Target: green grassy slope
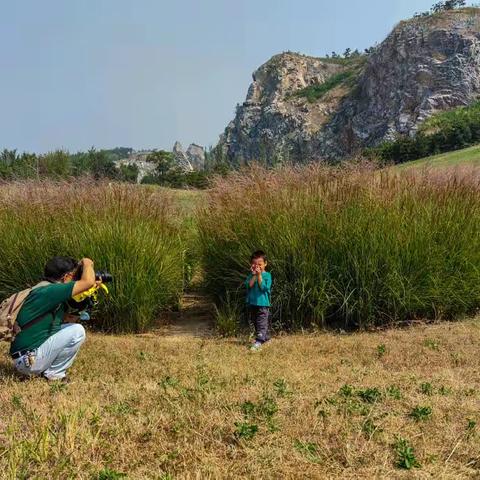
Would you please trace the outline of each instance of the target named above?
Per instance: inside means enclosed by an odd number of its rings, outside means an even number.
[[[430,166],[435,167],[447,167],[463,165],[473,165],[480,166],[480,145],[474,145],[476,146],[428,157],[421,159],[408,162],[398,165],[397,168],[422,167]]]

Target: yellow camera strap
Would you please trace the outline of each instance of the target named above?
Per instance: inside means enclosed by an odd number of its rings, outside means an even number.
[[[108,295],[109,293],[108,287],[105,284],[101,283],[98,285],[96,285],[90,288],[90,289],[75,296],[72,298],[77,302],[81,302],[86,299],[89,298],[93,298],[94,301],[96,301],[98,296],[98,291],[99,293],[100,289],[104,291],[104,293]]]

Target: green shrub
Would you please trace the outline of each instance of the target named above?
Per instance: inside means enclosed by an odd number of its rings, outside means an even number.
[[[402,398],[402,394],[401,393],[400,388],[394,385],[390,385],[392,386],[388,386],[386,390],[386,394],[391,398],[396,399],[394,400],[399,400]]]
[[[142,331],[150,326],[160,310],[177,305],[183,288],[186,256],[185,235],[181,235],[182,225],[167,193],[156,189],[126,185],[85,183],[67,184],[47,182],[4,185],[0,191],[0,248],[2,252],[0,259],[0,299],[40,279],[46,259],[56,255],[69,255],[76,258],[91,257],[95,262],[96,269],[108,269],[114,276],[114,281],[109,287],[112,295],[100,301],[95,317],[95,324],[104,330],[121,331]]]
[[[397,456],[396,465],[399,468],[409,470],[413,468],[420,468],[421,466],[416,457],[414,448],[411,445],[409,441],[401,437],[399,437],[395,440],[394,447]]]
[[[334,88],[347,81],[352,79],[354,75],[354,71],[348,70],[336,74],[327,79],[324,83],[320,84],[314,84],[306,87],[294,93],[293,96],[306,97],[309,102],[312,103],[320,99],[328,92]]]
[[[480,142],[480,101],[466,107],[460,107],[433,115],[421,125],[415,137],[400,137],[393,141],[387,141],[374,148],[367,150],[366,154],[376,156],[386,162],[401,163],[445,152],[461,149]]]
[[[247,422],[235,422],[236,429],[234,433],[235,438],[239,439],[250,440],[255,436],[258,431],[258,426],[255,424],[251,424]]]
[[[429,406],[415,406],[410,413],[410,417],[414,419],[414,420],[418,422],[420,421],[424,421],[430,418],[432,414],[432,408]]]
[[[446,172],[379,172],[363,168],[342,170],[310,166],[296,169],[287,168],[271,171],[256,168],[220,179],[209,193],[210,203],[199,215],[199,239],[205,271],[206,287],[220,305],[227,299],[244,302],[243,286],[251,252],[261,248],[266,251],[273,278],[273,324],[281,328],[292,328],[330,325],[360,328],[419,318],[449,318],[472,313],[480,306],[480,238],[477,231],[480,220],[480,193],[478,175]]]
[[[357,394],[364,402],[369,403],[376,403],[380,401],[382,397],[382,395],[379,389],[375,387],[373,388],[367,388],[363,390],[358,390]]]
[[[127,477],[128,476],[124,473],[118,472],[107,467],[100,471],[96,477],[97,480],[116,480]]]

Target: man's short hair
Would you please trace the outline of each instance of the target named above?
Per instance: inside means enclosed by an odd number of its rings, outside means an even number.
[[[250,261],[252,261],[261,258],[266,262],[267,261],[267,257],[265,252],[261,250],[258,250],[252,253]]]
[[[74,258],[70,257],[60,256],[56,256],[49,260],[46,264],[44,270],[44,279],[51,281],[58,281],[66,274],[73,271],[77,268],[78,262]]]

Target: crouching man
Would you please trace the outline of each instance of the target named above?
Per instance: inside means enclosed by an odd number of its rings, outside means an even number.
[[[75,323],[64,323],[67,316],[68,306],[67,302],[74,296],[88,290],[95,285],[95,273],[92,260],[85,258],[79,263],[71,257],[55,257],[47,262],[44,272],[45,282],[34,288],[23,303],[17,317],[17,323],[21,330],[16,336],[11,346],[10,351],[15,367],[21,374],[29,376],[42,376],[48,380],[56,380],[67,381],[66,372],[73,362],[86,336],[83,325]],[[81,264],[81,278],[74,280]]]

